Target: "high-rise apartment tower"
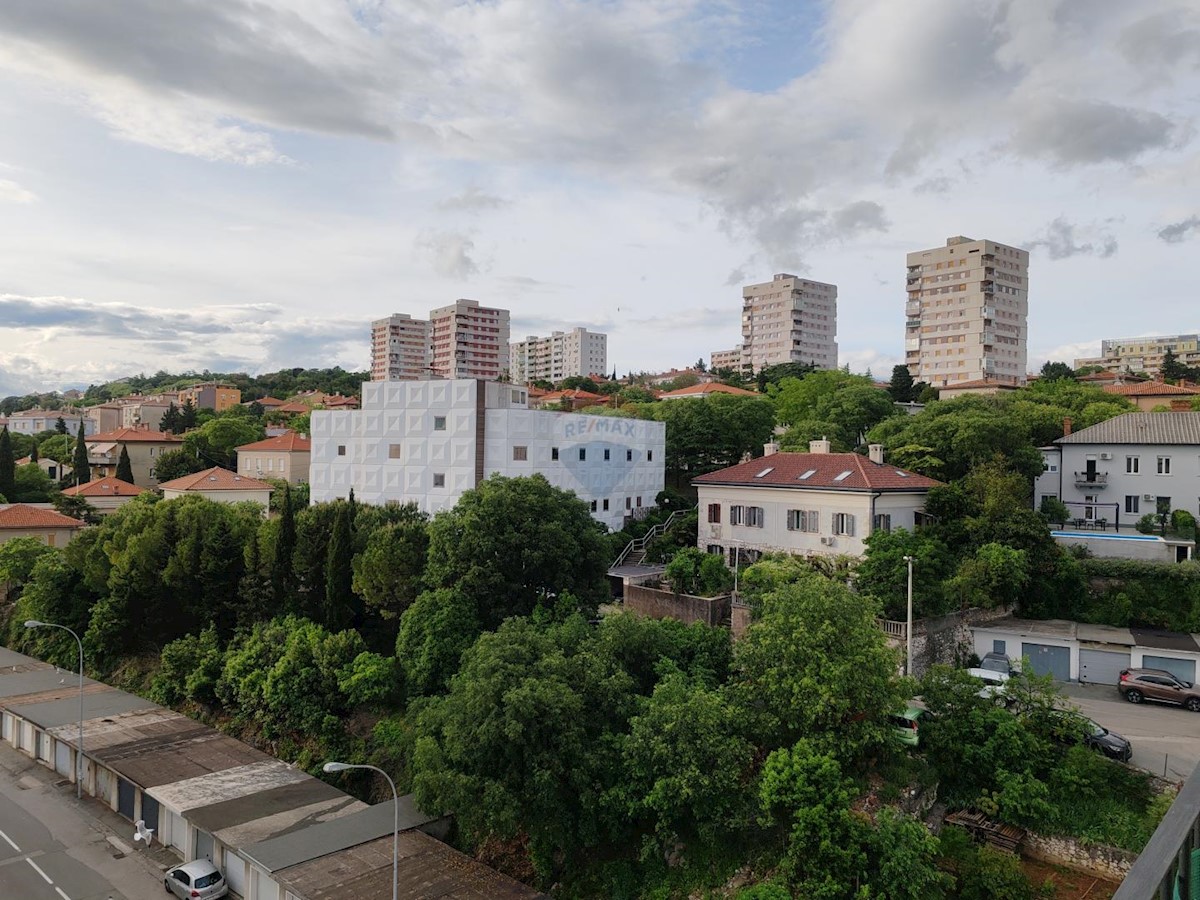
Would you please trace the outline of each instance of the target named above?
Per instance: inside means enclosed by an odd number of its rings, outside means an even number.
[[[459,300],[454,304],[430,311],[430,333],[432,348],[432,374],[436,377],[451,379],[468,378],[494,380],[509,371],[509,356],[510,314],[508,310],[484,307],[472,300]]]
[[[792,362],[812,364],[821,369],[836,369],[838,364],[837,325],[837,289],[835,285],[806,280],[783,272],[774,276],[771,282],[743,287],[742,344],[741,363],[744,374],[752,374],[767,366]]]
[[[397,314],[372,322],[372,356],[371,381],[417,380],[429,377],[431,360],[430,339],[430,322],[411,318],[408,314]]]
[[[524,383],[536,380],[556,382],[571,376],[607,375],[607,335],[577,327],[568,332],[555,331],[548,337],[528,336],[526,340],[512,343],[510,347],[510,378],[515,383]]]

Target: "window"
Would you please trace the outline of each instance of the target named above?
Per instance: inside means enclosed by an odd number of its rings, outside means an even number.
[[[1171,474],[1171,456],[1157,456],[1157,474],[1162,475],[1167,475]]]
[[[402,444],[389,444],[389,459],[402,459]]]
[[[636,507],[640,509],[642,506],[642,497],[637,495],[636,500]]]
[[[1140,457],[1136,456],[1126,456],[1126,474],[1140,474]]]
[[[435,473],[433,476],[433,487],[445,487],[445,473]]]
[[[647,461],[652,461],[653,459],[653,451],[647,451]]]
[[[603,452],[603,457],[605,461],[610,461],[610,450],[606,448]]]
[[[739,505],[730,505],[730,525],[740,525],[743,523],[745,507]]]
[[[559,460],[559,449],[556,447],[551,447],[551,460],[555,461]]]
[[[625,507],[628,511],[632,509],[632,497],[627,496],[625,499],[626,500]]]
[[[433,427],[435,431],[442,431],[446,430],[446,417],[442,416],[434,416],[434,423]]]
[[[707,521],[710,523],[721,523],[721,505],[718,503],[712,503],[707,506]]]
[[[891,514],[875,514],[873,522],[873,531],[891,532]]]
[[[590,503],[590,507],[592,512],[596,512],[597,510],[598,504],[597,500],[592,500]]]
[[[346,456],[346,445],[337,445],[337,456]]]
[[[833,514],[832,530],[835,535],[852,536],[855,534],[855,518],[854,514],[838,513]]]
[[[626,458],[627,462],[631,462],[633,459],[633,452],[631,449],[626,451]]]
[[[604,511],[609,511],[610,503],[609,499],[604,499],[603,502],[602,507]]]
[[[819,532],[819,512],[815,510],[787,510],[787,530],[813,533]]]
[[[579,461],[586,461],[586,448],[579,448],[578,455]]]
[[[764,528],[765,520],[764,508],[752,506],[746,508],[746,527]]]
[[[1139,509],[1140,495],[1125,495],[1125,513],[1139,513]]]
[[[999,639],[993,639],[993,652],[1006,655],[1006,641]]]
[[[513,461],[527,461],[527,446],[513,446]]]
[[[706,553],[714,555],[724,555],[724,548],[720,545],[706,545]]]

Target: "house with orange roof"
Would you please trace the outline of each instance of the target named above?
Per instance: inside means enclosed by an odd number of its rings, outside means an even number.
[[[99,515],[108,515],[139,495],[146,493],[146,489],[113,477],[106,477],[62,490],[63,496],[80,497],[93,507]]]
[[[264,515],[269,506],[272,489],[270,484],[216,466],[205,471],[191,474],[166,482],[158,487],[166,501],[187,496],[199,495],[215,502],[225,503],[256,502],[264,508]]]
[[[1150,412],[1159,407],[1165,406],[1172,410],[1180,410],[1187,411],[1192,409],[1191,403],[1194,397],[1200,396],[1200,389],[1185,382],[1178,385],[1168,384],[1161,381],[1148,381],[1148,382],[1105,385],[1102,389],[1105,393],[1123,397],[1133,402],[1139,410]]]
[[[307,436],[288,431],[282,434],[237,447],[237,469],[239,474],[249,477],[266,477],[279,479],[295,485],[308,482],[311,456],[311,443]]]
[[[115,477],[122,448],[128,452],[134,483],[144,487],[155,487],[158,483],[155,473],[156,460],[164,453],[182,448],[183,439],[179,436],[154,430],[146,426],[139,425],[132,427],[124,427],[85,437],[92,479]]]
[[[71,466],[60,463],[56,460],[40,456],[36,463],[51,480],[57,482],[74,472]],[[26,456],[14,461],[16,466],[28,465],[33,462],[30,456]]]
[[[553,391],[545,394],[535,401],[530,396],[530,406],[539,409],[548,409],[574,411],[590,406],[601,405],[607,403],[609,398],[603,395],[580,389],[568,389],[570,390]]]
[[[881,445],[870,445],[868,457],[853,453],[831,453],[828,440],[811,441],[809,453],[775,452],[771,444],[765,456],[698,477],[691,482],[698,490],[699,514],[698,545],[703,551],[722,554],[732,567],[738,559],[744,565],[765,552],[778,551],[796,554],[861,557],[865,551],[864,540],[874,532],[903,528],[912,530],[922,519],[926,495],[939,481],[885,463]]]
[[[1013,392],[1021,389],[1018,385],[995,381],[994,379],[986,378],[959,382],[938,387],[938,399],[945,400],[967,395],[994,396]]]
[[[81,521],[54,511],[23,504],[0,505],[0,544],[19,537],[32,537],[51,547],[62,547],[69,543],[84,525]]]
[[[312,411],[310,407],[301,402],[295,401],[289,401],[274,408],[273,412],[285,415],[303,415]]]
[[[672,400],[692,398],[704,398],[718,394],[738,396],[762,396],[752,391],[728,385],[718,382],[701,383],[669,392],[659,394],[659,400]]]
[[[248,406],[257,403],[266,412],[272,411],[283,405],[285,401],[271,396],[260,398],[260,399],[244,401],[243,405]]]

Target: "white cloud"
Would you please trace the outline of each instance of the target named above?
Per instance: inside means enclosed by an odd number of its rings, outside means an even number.
[[[37,201],[37,196],[33,193],[12,180],[0,179],[0,203],[28,204]]]
[[[443,277],[461,280],[479,274],[480,268],[473,256],[475,249],[475,242],[467,234],[449,231],[426,232],[417,239],[416,247],[424,256],[434,271]]]

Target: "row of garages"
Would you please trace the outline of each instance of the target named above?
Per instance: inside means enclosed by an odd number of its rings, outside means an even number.
[[[175,850],[182,860],[208,858],[222,870],[232,890],[246,900],[384,900],[392,895],[393,802],[369,806],[304,772],[200,723],[131,694],[84,679],[83,790],[132,822],[143,819],[157,841]],[[0,646],[0,738],[71,781],[75,781],[80,709],[77,677]],[[406,796],[399,805],[402,857],[399,879],[406,896],[425,896],[428,885],[438,885],[437,896],[465,900],[516,900],[541,895],[460,853],[442,842],[449,825],[447,817],[423,815]]]
[[[1019,667],[1024,658],[1034,673],[1051,675],[1055,680],[1116,685],[1122,669],[1143,667],[1164,669],[1189,682],[1195,683],[1200,655],[1200,643],[1195,635],[1140,628],[1118,628],[1059,620],[1038,621],[1005,617],[972,628],[975,653],[981,657],[988,652],[1004,653]]]

